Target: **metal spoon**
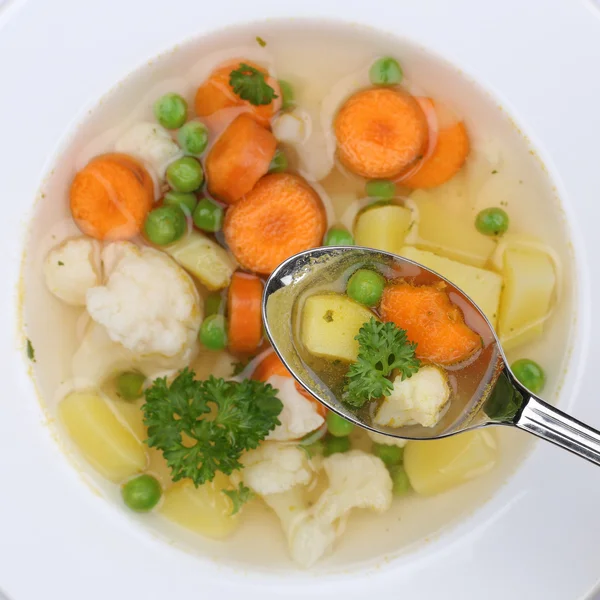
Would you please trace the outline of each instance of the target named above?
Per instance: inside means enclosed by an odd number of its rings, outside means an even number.
[[[600,466],[600,432],[584,424],[550,405],[526,389],[511,372],[499,341],[490,323],[475,303],[459,289],[440,275],[408,259],[373,249],[353,246],[349,247],[321,247],[296,254],[278,266],[266,282],[263,298],[262,312],[266,333],[275,350],[300,385],[331,410],[359,426],[375,432],[403,439],[437,439],[472,429],[493,425],[514,426],[553,443]],[[300,325],[298,318],[303,300],[320,288],[328,289],[358,265],[375,266],[381,271],[396,277],[410,277],[426,275],[430,281],[444,282],[452,302],[467,309],[471,319],[475,318],[478,332],[482,335],[487,361],[485,372],[471,397],[457,403],[453,401],[450,408],[435,427],[412,426],[396,428],[375,425],[364,411],[356,411],[344,404],[303,360],[303,351],[296,332]]]

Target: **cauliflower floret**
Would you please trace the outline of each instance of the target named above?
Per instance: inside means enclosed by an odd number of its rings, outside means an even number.
[[[146,122],[141,122],[134,125],[123,134],[117,141],[115,145],[116,151],[132,155],[142,160],[150,166],[157,174],[163,180],[167,166],[175,160],[183,156],[183,152],[171,137],[168,131],[156,123]]]
[[[102,254],[106,259],[108,275],[104,285],[91,288],[87,293],[87,310],[92,319],[105,327],[110,339],[139,355],[159,354],[168,357],[175,356],[194,345],[202,317],[201,303],[196,288],[188,275],[167,255],[151,248],[138,248],[130,243],[116,242],[106,247]]]
[[[407,444],[409,440],[402,439],[374,432],[367,430],[367,434],[372,441],[378,444],[387,445],[391,445],[396,446],[402,448]]]
[[[266,381],[279,391],[277,395],[284,405],[279,417],[280,423],[265,439],[279,441],[296,440],[320,427],[324,423],[324,419],[317,411],[315,404],[301,394],[297,389],[293,378],[277,375],[273,375]]]
[[[370,508],[378,512],[384,512],[390,508],[392,500],[392,482],[388,471],[381,459],[359,450],[353,450],[348,452],[335,454],[323,460],[322,465],[329,480],[329,485],[313,506],[309,507],[301,487],[297,486],[283,493],[264,496],[264,500],[276,513],[281,520],[293,560],[304,567],[309,567],[331,549],[335,541],[343,532],[346,520],[352,508]]]
[[[274,494],[286,491],[297,485],[307,485],[313,477],[313,472],[306,453],[296,446],[274,442],[265,442],[255,449],[247,452],[241,457],[241,461],[244,466],[242,473],[245,484],[259,494],[264,495]]]
[[[99,243],[83,237],[74,239],[67,240],[49,252],[44,262],[43,271],[47,287],[52,294],[68,304],[75,306],[86,306],[86,296],[88,289],[98,285],[100,281],[99,252]]]
[[[425,366],[410,378],[403,380],[399,376],[395,379],[392,393],[385,398],[374,418],[374,424],[398,427],[419,424],[425,427],[432,427],[438,423],[450,399],[450,388],[445,373],[435,366]]]

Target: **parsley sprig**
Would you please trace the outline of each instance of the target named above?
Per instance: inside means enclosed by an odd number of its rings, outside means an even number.
[[[383,323],[373,318],[363,325],[355,339],[359,342],[359,349],[357,361],[351,365],[346,376],[346,382],[344,400],[349,404],[355,407],[361,407],[370,400],[379,398],[390,393],[393,388],[393,384],[388,377],[398,370],[402,379],[411,377],[420,367],[420,361],[415,357],[416,344],[408,341],[406,331],[399,328],[391,322]]]
[[[243,505],[249,501],[254,497],[254,492],[250,488],[246,487],[243,483],[239,483],[238,488],[231,490],[222,490],[223,493],[229,497],[232,501],[233,505],[231,515],[232,516],[239,512]]]
[[[256,106],[270,104],[274,99],[278,97],[273,88],[269,86],[265,79],[265,74],[261,71],[245,63],[241,63],[237,69],[231,71],[229,82],[235,94],[241,98]]]
[[[148,445],[161,450],[171,471],[173,482],[188,477],[197,486],[213,479],[217,471],[229,474],[242,467],[239,459],[243,451],[253,449],[280,423],[278,417],[283,407],[272,385],[247,379],[241,382],[229,381],[211,376],[205,381],[194,380],[194,371],[186,368],[169,385],[166,378],[155,380],[145,393],[146,400],[143,406],[144,422],[148,428]]]

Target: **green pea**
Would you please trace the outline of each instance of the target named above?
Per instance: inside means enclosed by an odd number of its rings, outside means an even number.
[[[407,494],[411,489],[410,481],[404,468],[400,465],[394,465],[389,470],[392,481],[392,492],[394,496],[402,496]]]
[[[383,276],[373,270],[367,269],[358,269],[350,278],[347,285],[347,295],[354,300],[367,306],[376,306],[380,301],[385,285],[385,280]]]
[[[227,345],[227,337],[225,316],[218,314],[213,314],[204,319],[201,325],[199,333],[199,340],[204,346],[211,350],[223,350]]]
[[[390,85],[396,85],[400,84],[403,78],[403,72],[398,61],[391,57],[384,57],[375,61],[370,68],[369,73],[370,80],[373,85],[379,85],[383,86]]]
[[[197,190],[202,185],[204,178],[202,167],[200,163],[193,157],[183,157],[169,164],[166,173],[167,180],[169,184],[175,191],[184,192],[192,192]]]
[[[323,452],[324,456],[329,456],[336,453],[343,453],[351,449],[351,443],[349,437],[341,437],[327,436],[325,439]]]
[[[404,448],[394,445],[374,443],[372,449],[373,453],[381,459],[387,466],[391,466],[401,464],[403,460]]]
[[[187,118],[187,103],[183,97],[178,94],[172,93],[167,93],[158,99],[154,105],[154,113],[157,120],[162,126],[168,129],[176,129],[182,126],[185,122]]]
[[[182,126],[177,135],[179,144],[186,154],[195,155],[199,155],[203,153],[207,146],[208,142],[208,129],[201,121],[190,121]]]
[[[327,233],[324,240],[324,246],[340,246],[353,245],[355,244],[354,240],[352,236],[347,230],[340,227],[332,227]]]
[[[196,195],[192,193],[187,193],[170,190],[163,196],[163,205],[176,206],[182,209],[184,213],[191,215],[196,207],[198,201]]]
[[[147,512],[156,506],[160,499],[162,494],[162,489],[160,484],[156,478],[147,474],[142,474],[130,480],[122,486],[121,491],[122,497],[126,505],[132,510],[138,512]]]
[[[216,232],[221,230],[224,216],[224,211],[222,207],[213,201],[207,198],[203,198],[198,203],[193,213],[193,220],[195,225],[201,230],[209,232]]]
[[[279,85],[281,93],[282,101],[282,109],[285,110],[294,106],[295,103],[294,98],[294,93],[293,88],[290,83],[284,80],[279,80]]]
[[[328,432],[333,436],[338,437],[344,437],[349,435],[354,429],[355,425],[346,419],[333,412],[329,412],[326,419]]]
[[[389,180],[369,180],[365,186],[365,190],[368,197],[386,200],[394,198],[396,195],[396,186],[394,182]]]
[[[217,314],[223,314],[225,306],[225,300],[222,294],[218,292],[213,292],[206,297],[204,304],[205,315],[206,317]]]
[[[187,226],[187,222],[184,213],[178,208],[174,206],[162,206],[151,211],[148,215],[145,222],[144,227],[146,235],[151,242],[157,245],[167,245],[176,241],[182,237],[186,230]]]
[[[512,364],[511,368],[517,380],[533,393],[536,394],[542,390],[546,381],[546,376],[541,366],[532,360],[528,359],[519,359]]]
[[[288,162],[287,158],[285,154],[281,149],[277,149],[269,166],[269,173],[281,173],[286,171],[288,167]]]
[[[497,236],[505,233],[509,226],[509,216],[502,208],[492,207],[480,211],[476,217],[475,226],[480,233],[490,236]]]
[[[136,372],[123,372],[116,379],[116,389],[119,396],[123,399],[129,401],[135,400],[141,397],[143,393],[143,386],[146,380],[145,376],[143,374]]]

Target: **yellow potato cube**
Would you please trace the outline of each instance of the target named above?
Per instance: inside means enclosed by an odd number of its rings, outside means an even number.
[[[483,474],[492,469],[496,463],[498,452],[496,440],[490,430],[476,430],[437,440],[418,441],[410,442],[405,446],[404,455],[404,466],[412,487],[418,493],[422,495],[436,495]]]
[[[58,406],[59,417],[71,438],[87,461],[104,477],[114,482],[119,483],[146,468],[147,456],[144,446],[126,426],[121,423],[106,401],[99,394],[92,392],[73,392],[65,397]]]
[[[411,196],[411,200],[414,204],[418,212],[418,240],[415,244],[419,247],[477,267],[483,267],[495,250],[496,243],[492,238],[485,236],[477,231],[474,224],[474,220],[470,220],[456,214],[439,204],[429,197],[420,194]]]
[[[231,499],[221,491],[225,489],[231,489],[229,478],[222,473],[218,472],[212,482],[208,482],[196,488],[190,480],[185,480],[178,482],[165,492],[164,499],[160,512],[168,519],[179,525],[196,533],[215,539],[220,539],[224,538],[233,532],[239,524],[238,515],[231,516],[233,505]]]
[[[357,245],[368,247],[396,254],[400,251],[410,227],[412,219],[412,214],[410,210],[404,207],[396,205],[384,205],[366,210],[359,215],[354,226],[354,237]]]
[[[222,289],[228,286],[236,266],[225,250],[215,242],[197,231],[193,231],[179,241],[164,248],[165,252],[172,256],[180,265],[194,276],[208,289],[212,291]]]
[[[337,359],[352,362],[357,359],[359,343],[354,339],[362,325],[367,322],[374,316],[371,311],[346,296],[339,294],[321,294],[309,297],[305,302],[302,311],[302,324],[301,331],[302,341],[308,351],[313,355],[333,360]]]
[[[502,277],[492,271],[468,265],[425,251],[409,246],[404,246],[399,254],[404,257],[419,263],[435,271],[450,281],[465,292],[479,307],[494,327],[496,324],[502,286]]]
[[[556,278],[553,263],[547,254],[538,250],[519,248],[511,248],[504,252],[504,289],[501,297],[498,332],[504,349],[509,349],[528,342],[542,334],[545,319],[550,310],[555,288]]]
[[[144,401],[129,402],[121,400],[114,400],[111,404],[114,410],[117,414],[140,442],[142,442],[147,439],[147,429],[143,422],[143,413],[141,409],[141,405]]]

